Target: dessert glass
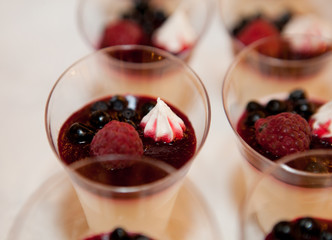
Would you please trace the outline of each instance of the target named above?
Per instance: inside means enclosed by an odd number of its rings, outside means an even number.
[[[234,34],[234,28],[240,24],[246,22],[245,18],[254,18],[258,16],[264,17],[270,21],[275,22],[280,25],[285,26],[283,21],[287,21],[290,12],[292,18],[299,16],[306,16],[313,17],[317,20],[324,22],[324,29],[325,27],[325,23],[331,22],[331,16],[329,13],[332,6],[330,1],[326,0],[321,0],[317,1],[313,0],[294,0],[290,1],[284,0],[252,0],[248,1],[244,0],[237,0],[231,1],[223,0],[219,0],[219,11],[221,16],[221,20],[231,41],[233,47],[233,51],[235,55],[242,49],[245,47],[243,43],[236,38]],[[327,29],[323,34],[314,30],[310,31],[310,34],[313,34],[327,37],[327,38],[331,37],[332,29]],[[292,31],[292,34],[304,33],[300,29]],[[280,35],[284,36],[284,35],[288,34],[288,30],[281,30]],[[303,25],[307,23],[306,21]]]
[[[152,97],[157,98],[159,97],[174,106],[186,115],[190,120],[195,132],[197,143],[193,157],[185,164],[181,168],[176,170],[176,181],[180,184],[203,145],[207,136],[210,124],[210,105],[207,93],[203,84],[197,75],[182,61],[170,53],[155,48],[144,46],[124,45],[107,48],[97,51],[83,58],[75,63],[63,73],[54,86],[49,96],[46,107],[45,120],[47,135],[52,149],[67,171],[70,167],[61,160],[57,143],[58,139],[58,135],[61,127],[71,114],[87,104],[107,96],[119,95],[126,94]],[[95,201],[99,197],[95,195]]]
[[[332,98],[332,85],[329,83],[332,75],[332,54],[329,52],[318,57],[305,60],[284,60],[271,58],[260,54],[258,50],[262,46],[277,39],[272,37],[260,40],[250,45],[238,54],[225,75],[222,90],[222,98],[224,110],[231,127],[235,134],[240,151],[245,161],[242,165],[248,183],[262,171],[267,167],[274,163],[273,162],[257,152],[248,144],[247,144],[239,134],[237,128],[238,121],[245,110],[248,102],[253,100],[265,103],[273,98],[285,99],[290,92],[296,89],[303,89],[309,98],[324,102],[329,102]],[[300,35],[296,36],[282,38],[283,41],[296,41],[309,37]],[[311,37],[314,41],[321,38]],[[326,42],[328,46],[331,43]]]
[[[61,170],[50,176],[45,182],[43,182],[39,187],[29,198],[15,218],[8,235],[7,240],[33,240],[37,239],[60,240],[78,240],[95,235],[89,228],[81,205],[68,175],[65,171]],[[187,240],[199,240],[203,239],[210,240],[222,239],[220,235],[219,229],[210,208],[202,195],[187,177],[178,195],[171,215],[171,219],[167,227],[167,234],[157,239]]]
[[[88,225],[91,230],[89,235],[109,232],[118,227],[122,227],[132,232],[142,233],[155,238],[166,237],[166,230],[183,176],[180,171],[176,171],[176,169],[162,161],[138,156],[116,155],[106,155],[77,161],[70,165],[66,169],[82,206]],[[142,181],[132,185],[120,184],[113,182],[117,179],[117,175],[113,173],[112,166],[117,165],[121,160],[122,164],[130,166],[130,174],[134,176],[141,176]],[[144,177],[150,175],[151,171],[159,173],[152,177],[144,179]],[[107,175],[111,176],[109,182],[104,182]],[[93,169],[93,176],[90,169]]]
[[[332,150],[312,150],[310,151],[290,155],[281,159],[274,165],[266,169],[262,175],[258,178],[250,188],[244,200],[241,211],[241,240],[264,239],[272,230],[274,225],[281,221],[292,221],[302,218],[307,217],[332,221],[332,204],[330,199],[332,187],[332,173],[319,173],[303,171],[289,166],[295,164],[300,164],[307,159],[311,159],[317,164],[324,163],[332,160]]]
[[[101,40],[105,27],[112,22],[119,20],[128,9],[131,9],[136,4],[140,2],[147,3],[157,10],[161,10],[169,17],[180,11],[184,13],[188,20],[190,31],[193,31],[195,37],[193,39],[191,44],[180,51],[175,51],[168,50],[182,59],[188,60],[192,52],[197,45],[204,34],[210,23],[213,10],[213,2],[210,0],[170,0],[166,1],[154,0],[149,1],[141,0],[80,0],[79,2],[77,15],[79,30],[83,38],[91,48],[95,49],[99,49]],[[177,31],[169,33],[178,35],[187,32],[186,25],[180,24],[176,24]],[[149,46],[152,43],[148,43]]]

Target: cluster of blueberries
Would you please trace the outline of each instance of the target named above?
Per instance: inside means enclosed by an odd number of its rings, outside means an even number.
[[[128,123],[137,128],[141,119],[141,117],[145,115],[155,106],[156,102],[149,102],[145,103],[139,111],[129,108],[128,107],[128,102],[126,98],[122,96],[112,96],[109,102],[103,101],[98,101],[92,104],[90,108],[89,123],[87,124],[76,122],[71,125],[68,132],[68,138],[74,143],[84,144],[91,142],[96,132],[97,131],[102,128],[111,120],[115,120]]]
[[[309,240],[332,240],[332,222],[322,220],[318,221],[313,218],[309,217],[303,217],[291,222],[287,221],[282,221],[276,224],[273,229],[271,233],[267,236],[266,240],[294,240],[298,239]]]
[[[308,100],[304,91],[300,89],[298,89],[291,92],[286,100],[281,100],[273,99],[268,102],[265,106],[255,101],[251,101],[246,105],[247,116],[245,122],[248,127],[254,126],[255,123],[258,119],[268,117],[266,116],[275,115],[284,112],[293,112],[298,114],[308,121],[311,116],[316,112],[317,106],[312,102]]]
[[[151,36],[155,30],[161,26],[163,22],[167,19],[167,15],[165,13],[162,9],[157,9],[151,6],[151,4],[146,0],[136,0],[133,8],[123,14],[122,17],[124,19],[131,20],[137,23],[144,29],[145,33],[149,36]]]

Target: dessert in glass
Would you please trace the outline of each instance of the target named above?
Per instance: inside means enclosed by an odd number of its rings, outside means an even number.
[[[86,240],[86,238],[100,237],[107,238],[111,233],[113,237],[120,235],[126,237],[127,234],[131,236],[139,234],[151,238],[151,236],[139,232],[135,232],[120,226],[101,233],[92,232],[89,228],[87,221],[77,195],[69,178],[68,174],[60,169],[59,171],[51,176],[41,184],[25,203],[16,216],[7,236],[6,240],[33,240],[37,239],[59,240]],[[174,205],[169,223],[165,235],[156,239],[189,240],[199,240],[204,239],[209,240],[222,239],[216,222],[210,207],[205,200],[204,197],[190,179],[186,178],[179,192]],[[148,162],[158,166],[158,161]],[[159,166],[166,166],[162,164]]]
[[[175,197],[181,184],[193,161],[204,144],[210,125],[210,105],[208,96],[204,86],[198,76],[182,61],[174,55],[160,49],[138,45],[119,45],[102,49],[78,61],[64,72],[54,86],[47,102],[45,118],[47,135],[52,148],[58,158],[67,171],[83,159],[99,157],[106,155],[133,155],[136,159],[147,158],[157,159],[177,170],[169,176],[174,181],[166,187],[147,196],[141,200],[138,193],[126,199],[125,195],[117,194],[119,207],[124,201],[129,206],[154,204],[167,199],[169,205],[158,217],[162,217],[171,212]],[[95,218],[89,218],[89,214],[85,211],[90,228],[98,232],[107,232],[118,225],[113,219],[107,219],[114,213],[111,206],[106,206],[107,211],[102,210],[98,213],[99,219],[103,224],[95,222]],[[89,196],[85,195],[80,199],[83,207],[88,205],[83,201],[92,201],[95,208],[103,202],[117,202],[100,196],[96,193]],[[136,225],[141,227],[137,231],[144,233],[147,229],[154,230],[149,225],[137,220]],[[124,161],[118,160],[118,164],[110,169],[126,169],[132,165],[127,166]],[[129,215],[121,222],[130,223]],[[158,237],[157,233],[153,233],[152,237]],[[161,196],[171,193],[167,198]],[[129,175],[127,181],[133,180]],[[92,209],[95,213],[100,210]],[[136,223],[131,221],[132,227]],[[158,232],[162,232],[161,227]]]
[[[331,53],[327,52],[323,55],[305,60],[277,60],[260,54],[261,48],[269,44],[282,41],[295,42],[303,40],[300,35],[287,38],[277,39],[273,37],[260,40],[252,44],[238,54],[225,76],[222,89],[222,98],[225,113],[238,141],[240,150],[245,160],[244,168],[248,175],[248,181],[275,161],[286,155],[318,148],[332,148],[331,141],[328,112],[332,96],[332,88],[330,83],[332,59]],[[326,42],[328,49],[330,44]],[[307,39],[308,35],[303,37]]]
[[[134,155],[113,154],[79,160],[72,164],[66,169],[82,206],[88,225],[91,230],[84,233],[84,237],[88,239],[107,234],[107,232],[113,229],[122,228],[133,233],[152,236],[156,239],[169,239],[166,232],[171,213],[176,199],[182,176],[181,174],[174,172],[177,170],[170,165],[162,161]]]
[[[332,187],[332,174],[327,170],[331,168],[332,156],[332,151],[324,149],[318,149],[289,155],[281,159],[274,165],[266,169],[262,175],[258,178],[250,188],[243,203],[241,211],[241,240],[272,240],[291,239],[296,240],[305,239],[309,240],[320,239],[331,239],[332,235],[332,204],[330,199],[330,195]]]
[[[272,36],[284,36],[296,34],[305,34],[319,36],[327,38],[332,38],[332,28],[330,12],[332,5],[330,1],[326,0],[294,0],[290,1],[284,0],[249,0],[238,0],[232,1],[220,0],[219,5],[222,21],[231,40],[235,55],[244,47],[262,38]]]
[[[152,0],[80,0],[78,10],[78,19],[79,29],[83,37],[90,46],[94,49],[98,49],[110,46],[127,44],[146,45],[157,47],[172,53],[178,56],[182,59],[188,60],[193,50],[204,34],[211,20],[211,13],[213,12],[212,1],[208,0],[170,0],[166,1]]]

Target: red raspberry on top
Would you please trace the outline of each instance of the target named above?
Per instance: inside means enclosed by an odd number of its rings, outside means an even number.
[[[262,38],[271,36],[278,35],[280,34],[279,30],[276,28],[274,24],[264,19],[260,18],[259,18],[250,22],[238,33],[236,37],[245,45],[248,45]]]
[[[91,153],[95,156],[110,154],[120,154],[139,155],[143,155],[143,144],[140,138],[138,133],[133,126],[127,123],[113,120],[108,123],[100,130],[97,132],[92,140],[90,147]]]
[[[280,157],[297,152],[301,152],[309,149],[311,138],[311,129],[307,121],[298,114],[289,112],[284,112],[279,114],[270,116],[266,118],[262,118],[256,121],[255,125],[256,133],[256,138],[258,142],[264,149],[277,156]]]
[[[118,45],[136,44],[138,45],[143,44],[146,38],[146,36],[142,27],[138,24],[130,20],[121,20],[110,24],[111,25],[107,26],[104,32],[102,42],[101,40],[100,48],[101,48]]]

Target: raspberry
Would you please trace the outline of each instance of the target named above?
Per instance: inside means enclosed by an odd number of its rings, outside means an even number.
[[[297,152],[301,152],[309,149],[311,138],[311,129],[307,121],[298,114],[289,112],[284,112],[279,114],[270,116],[266,118],[262,118],[256,121],[255,125],[256,133],[256,138],[258,142],[265,150],[270,152],[278,157],[282,157],[289,154]]]
[[[118,154],[143,155],[143,144],[140,138],[138,133],[133,126],[127,123],[113,120],[108,123],[100,130],[97,132],[92,140],[90,147],[91,153],[96,156],[104,155],[109,154]]]
[[[104,32],[102,42],[101,40],[100,48],[117,45],[135,44],[139,45],[144,43],[146,37],[143,29],[141,26],[134,22],[129,20],[120,20],[107,26]]]
[[[262,38],[270,36],[279,35],[279,32],[277,28],[271,23],[261,18],[259,18],[250,22],[237,34],[237,38],[245,45],[248,45]]]

